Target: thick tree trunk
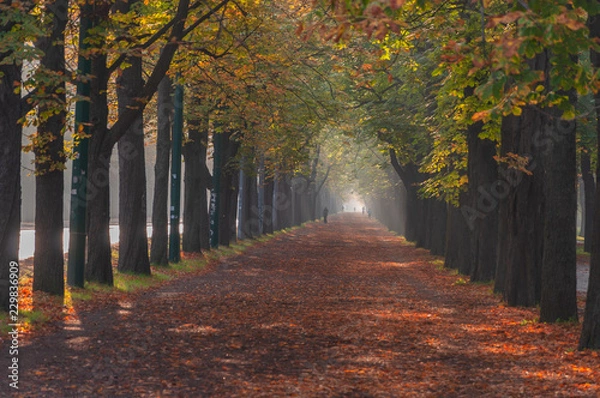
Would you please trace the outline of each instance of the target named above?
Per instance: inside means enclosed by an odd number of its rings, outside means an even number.
[[[198,207],[200,227],[200,247],[204,250],[210,250],[210,219],[208,209],[208,192],[212,187],[212,177],[206,163],[207,157],[208,135],[208,131],[206,128],[201,134],[202,143],[198,157],[200,161],[200,165],[202,170],[201,187],[198,193]]]
[[[447,203],[444,201],[435,199],[431,199],[431,215],[429,225],[429,246],[428,248],[433,255],[444,255],[446,242],[446,232],[447,210]]]
[[[223,237],[222,244],[227,246],[237,241],[237,227],[236,222],[238,221],[237,216],[239,189],[239,171],[235,170],[231,170],[235,172],[227,178],[229,187],[225,192],[227,213],[223,215],[226,222],[221,226],[226,229],[222,235]]]
[[[274,188],[275,184],[272,178],[266,178],[264,185],[264,200],[262,212],[262,226],[263,224],[262,233],[265,234],[271,234],[274,232],[273,223],[273,200]]]
[[[184,227],[182,245],[183,251],[200,253],[204,249],[209,249],[209,226],[207,210],[207,200],[206,189],[211,186],[211,177],[206,166],[206,148],[208,137],[208,128],[205,121],[191,119],[190,124],[188,139],[183,149],[185,164]]]
[[[46,88],[47,93],[54,97],[53,106],[60,107],[61,111],[42,122],[38,128],[38,136],[43,137],[41,146],[36,146],[36,199],[34,271],[33,289],[61,296],[64,295],[63,202],[64,190],[63,167],[65,162],[64,149],[64,130],[66,123],[66,99],[64,82],[53,82],[51,87]],[[41,63],[41,67],[63,77],[65,71],[64,32],[68,17],[68,0],[59,0],[46,6],[45,13],[52,19],[51,34],[39,43],[39,47],[44,53]],[[39,112],[43,113],[48,107],[40,106]]]
[[[406,215],[405,238],[409,241],[417,242],[417,245],[423,242],[424,218],[426,214],[423,202],[418,196],[416,184],[420,181],[420,175],[418,171],[418,167],[412,163],[405,165],[400,165],[397,158],[394,150],[390,148],[389,153],[391,163],[405,187],[406,191],[406,205],[405,209]]]
[[[154,167],[155,177],[155,182],[153,199],[152,220],[152,233],[150,255],[150,262],[157,265],[166,266],[168,263],[168,219],[169,213],[168,206],[169,176],[171,121],[173,106],[171,94],[171,82],[168,77],[164,77],[158,89],[157,112],[157,121],[156,162]]]
[[[140,113],[137,120],[129,127],[128,131],[120,140],[118,144],[119,162],[119,249],[118,268],[120,272],[128,272],[147,275],[151,273],[148,249],[146,199],[146,186],[143,117]],[[142,70],[142,59],[138,57],[131,57],[127,60],[130,65],[117,80],[117,91],[119,103],[119,114],[123,114],[128,108],[140,106],[135,99],[143,87]]]
[[[198,195],[201,189],[200,174],[200,162],[197,156],[200,143],[199,140],[199,132],[197,123],[191,122],[188,135],[188,139],[182,149],[185,166],[184,183],[183,223],[182,248],[183,252],[197,253],[201,253],[200,235],[201,233],[199,206],[200,199]]]
[[[240,218],[239,222],[240,228],[240,233],[239,235],[241,239],[252,239],[259,236],[259,217],[258,196],[257,177],[254,173],[253,164],[246,159],[243,166],[241,186],[240,202]]]
[[[597,190],[600,185],[597,180],[597,189],[595,193],[593,228],[592,236],[590,268],[589,280],[584,318],[579,344],[579,349],[600,349],[600,238],[600,192]],[[594,38],[600,38],[600,15],[596,15],[589,18],[590,36]],[[592,63],[596,68],[600,68],[600,54],[594,51],[590,51],[591,59]],[[600,116],[598,116],[597,132],[598,140],[598,144],[597,153],[600,154]],[[600,105],[600,93],[594,95],[596,108]],[[596,177],[600,176],[600,165],[596,171]]]
[[[112,146],[104,144],[107,138],[108,112],[107,90],[108,72],[106,66],[106,55],[101,53],[94,53],[91,57],[92,66],[91,73],[93,77],[90,82],[90,105],[91,134],[89,145],[87,202],[88,222],[88,252],[85,273],[85,280],[113,286],[113,278],[109,229],[110,216],[109,209],[109,175]],[[96,26],[108,18],[109,6],[97,7],[92,26]]]
[[[9,308],[9,297],[11,276],[18,278],[18,274],[9,275],[11,270],[17,268],[19,246],[21,203],[21,187],[20,183],[21,165],[21,150],[22,128],[18,122],[22,112],[20,94],[14,92],[14,87],[20,85],[21,79],[21,67],[13,64],[0,65],[0,204],[0,265],[0,308],[7,312]],[[5,54],[0,54],[0,59],[4,58]],[[0,29],[4,30],[4,25]]]
[[[292,178],[291,184],[292,188],[292,215],[293,225],[297,226],[303,224],[303,208],[302,203],[305,199],[305,196],[307,188],[307,179],[303,176],[299,175]]]
[[[292,205],[293,194],[288,176],[285,174],[277,173],[275,178],[274,185],[273,212],[274,210],[274,230],[280,230],[288,228],[292,225]]]
[[[220,201],[219,245],[229,246],[232,241],[235,242],[236,230],[237,199],[239,183],[239,168],[235,161],[235,157],[239,148],[239,144],[235,138],[232,138],[233,132],[223,132],[222,143],[222,154],[221,161],[222,167]]]
[[[577,320],[576,273],[576,228],[577,194],[576,129],[576,121],[561,119],[563,112],[555,107],[544,109],[540,122],[536,127],[534,144],[540,146],[541,152],[540,158],[543,163],[544,231],[543,257],[541,279],[540,322],[555,322],[561,320]],[[537,68],[545,71],[545,76],[550,76],[551,65],[548,51],[536,56]],[[575,103],[575,91],[567,93],[572,103]],[[551,85],[549,77],[547,77],[546,87]]]
[[[576,273],[576,223],[577,201],[576,130],[576,125],[575,121],[560,120],[560,111],[548,110],[547,121],[541,127],[546,130],[542,134],[551,138],[543,157],[545,172],[544,186],[545,206],[544,247],[542,273],[542,284],[540,308],[540,322],[553,322],[561,320],[577,320]]]
[[[90,140],[90,154],[95,153],[89,157],[88,168],[89,175],[87,196],[88,200],[87,206],[88,214],[88,246],[87,263],[85,269],[85,277],[87,281],[113,286],[113,278],[111,248],[109,231],[110,215],[109,209],[110,197],[109,185],[110,161],[110,153],[98,153],[98,146],[103,145],[95,141],[93,131]]]
[[[581,166],[584,194],[584,225],[584,251],[589,253],[591,250],[593,239],[592,233],[593,229],[594,210],[594,206],[596,187],[594,176],[591,170],[591,166],[590,153],[587,151],[581,151]]]
[[[532,108],[524,108],[521,116],[506,116],[502,123],[502,140],[501,155],[506,156],[509,152],[522,156],[529,156],[528,169],[532,175],[518,175],[512,178],[513,184],[508,184],[509,191],[506,200],[500,202],[500,217],[506,221],[500,223],[498,239],[499,262],[500,272],[506,276],[503,282],[503,297],[510,306],[534,306],[539,303],[541,292],[541,273],[543,246],[544,214],[543,167],[540,160],[540,146],[534,143],[534,132],[542,123],[541,114]]]
[[[490,281],[494,279],[496,272],[497,255],[498,215],[499,202],[509,191],[498,181],[497,163],[494,157],[496,153],[496,145],[492,140],[478,138],[482,128],[482,123],[475,123],[468,127],[468,155],[469,195],[471,207],[477,211],[480,216],[472,219],[470,233],[471,241],[471,270],[469,274],[472,281]]]
[[[471,241],[469,228],[465,217],[462,211],[462,206],[456,207],[449,205],[446,229],[446,250],[444,267],[451,269],[463,270],[471,270],[472,263],[470,254],[471,250],[470,247]],[[464,203],[467,199],[467,193],[462,193],[458,203]]]

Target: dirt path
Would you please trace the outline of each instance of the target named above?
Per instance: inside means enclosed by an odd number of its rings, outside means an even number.
[[[61,332],[35,340],[20,350],[20,395],[26,397],[85,396],[286,397],[525,396],[598,396],[600,392],[600,360],[597,354],[575,352],[578,325],[542,325],[532,322],[536,310],[503,308],[485,285],[465,285],[459,277],[441,269],[425,251],[408,246],[375,222],[355,213],[332,217],[329,224],[316,223],[269,241],[223,263],[205,275],[175,282],[160,290],[147,293],[138,300],[90,314],[81,314],[81,323],[66,325]],[[8,386],[3,382],[0,397]]]

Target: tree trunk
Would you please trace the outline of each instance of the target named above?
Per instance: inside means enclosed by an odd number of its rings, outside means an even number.
[[[445,201],[435,199],[431,199],[431,215],[429,225],[429,246],[428,248],[433,255],[444,255],[445,251],[446,239],[447,204]]]
[[[450,205],[448,211],[448,216],[446,238],[446,250],[444,267],[451,269],[469,270],[469,275],[472,265],[472,259],[470,255],[471,251],[470,246],[471,244],[470,233],[467,222],[462,210],[462,206],[456,207]],[[465,203],[467,199],[467,193],[462,193],[459,199],[459,203]]]
[[[155,182],[153,199],[152,222],[152,234],[150,254],[150,263],[163,266],[168,265],[168,219],[169,213],[168,206],[169,176],[171,121],[173,106],[171,94],[171,82],[168,77],[164,77],[158,89],[157,112],[156,162],[154,167],[155,177]]]
[[[206,163],[207,158],[208,138],[208,128],[204,128],[200,134],[201,145],[199,150],[198,157],[200,164],[202,174],[201,179],[200,191],[198,193],[199,202],[198,203],[198,207],[200,227],[200,248],[206,250],[210,250],[210,219],[208,209],[208,190],[212,189],[212,177]]]
[[[593,228],[595,192],[596,192],[596,186],[593,174],[591,170],[591,166],[590,153],[584,149],[581,153],[581,166],[584,194],[584,225],[584,251],[590,253],[593,240],[592,232]]]
[[[292,202],[293,194],[289,183],[289,179],[286,174],[277,173],[275,178],[274,185],[273,212],[274,210],[274,230],[280,230],[288,228],[292,225]]]
[[[405,165],[400,165],[398,161],[394,150],[390,148],[389,153],[391,163],[405,187],[406,191],[406,204],[405,211],[406,215],[405,238],[409,241],[422,243],[423,237],[423,225],[425,213],[423,202],[418,196],[416,184],[420,181],[420,176],[418,170],[418,166],[413,163]]]
[[[543,256],[541,280],[540,322],[554,322],[562,320],[577,320],[576,273],[576,225],[577,201],[576,122],[572,120],[562,120],[562,111],[556,107],[545,108],[541,116],[541,123],[536,125],[534,145],[540,146],[540,158],[543,164],[544,230]],[[538,69],[544,70],[546,78],[545,87],[551,86],[549,75],[551,67],[548,50],[536,57]],[[563,94],[568,95],[572,104],[575,104],[576,94],[572,91]]]
[[[274,208],[273,207],[273,200],[274,188],[275,184],[272,178],[265,178],[264,189],[264,199],[262,215],[262,226],[263,224],[262,233],[265,234],[271,234],[274,232],[273,217]]]
[[[90,119],[91,123],[90,132],[88,168],[87,206],[88,220],[88,252],[85,273],[85,280],[113,286],[113,278],[109,229],[110,216],[109,209],[109,175],[112,147],[105,144],[107,138],[108,112],[107,90],[108,74],[106,63],[106,55],[101,52],[95,52],[91,57],[91,73],[93,77],[90,81]],[[109,9],[108,5],[96,8],[91,27],[97,26],[108,18]]]
[[[15,269],[18,262],[21,204],[21,187],[20,183],[21,165],[21,149],[22,127],[18,121],[22,113],[20,93],[15,93],[14,86],[20,86],[21,80],[21,67],[15,64],[0,65],[0,126],[0,204],[0,265],[0,307],[7,312],[9,308],[9,295],[12,277],[19,276],[11,273],[11,268]],[[7,27],[1,26],[0,31],[5,31]],[[7,55],[1,54],[0,59]]]
[[[240,239],[252,239],[259,236],[259,219],[258,194],[257,177],[255,174],[253,163],[245,159],[242,173],[243,179],[241,182],[241,191],[240,198],[241,202],[240,209],[240,218],[239,222],[240,226]]]
[[[561,112],[549,108],[546,122],[541,127],[548,130],[542,133],[551,137],[550,143],[543,157],[545,171],[544,188],[545,204],[544,247],[542,273],[542,284],[540,308],[540,322],[553,322],[561,320],[577,320],[576,273],[576,228],[577,194],[576,137],[576,121],[567,121],[559,119]]]
[[[503,284],[503,297],[510,306],[534,306],[539,303],[541,292],[541,273],[543,246],[544,212],[543,167],[540,161],[540,146],[534,143],[534,132],[542,122],[540,112],[527,106],[521,116],[508,116],[504,118],[501,129],[502,139],[501,155],[506,156],[508,152],[523,156],[529,156],[529,163],[527,167],[531,175],[518,175],[509,186],[509,193],[506,200],[500,202],[500,217],[507,220],[500,224],[498,250],[500,254],[498,266],[505,277]]]
[[[208,249],[209,228],[208,222],[206,189],[210,186],[211,177],[206,166],[206,148],[208,137],[208,128],[205,121],[197,120],[190,120],[189,127],[188,139],[183,148],[183,154],[185,161],[184,227],[182,245],[183,251],[200,253],[204,249]]]
[[[589,280],[584,318],[579,344],[579,349],[600,349],[600,238],[600,197],[598,190],[599,183],[597,181],[594,203],[594,211],[590,266]],[[596,39],[600,37],[600,15],[594,15],[589,18],[590,36]],[[600,54],[594,51],[590,51],[592,65],[598,69],[600,66]],[[597,153],[600,154],[600,116],[598,116],[597,133]],[[600,106],[600,93],[596,93],[594,97],[596,107]],[[597,167],[596,176],[600,175],[600,167]]]
[[[110,215],[109,207],[110,199],[109,182],[110,164],[110,153],[98,153],[98,147],[103,144],[94,139],[93,131],[90,140],[90,153],[97,153],[89,157],[88,166],[89,175],[87,192],[88,200],[87,206],[88,216],[88,246],[87,263],[85,269],[85,277],[87,281],[113,286],[113,278],[111,248],[109,231]],[[95,114],[94,105],[90,111],[91,115]],[[92,131],[97,127],[93,126]]]
[[[63,167],[65,162],[64,149],[64,129],[66,125],[66,101],[64,81],[51,82],[52,86],[45,90],[54,97],[51,107],[60,107],[60,111],[41,123],[38,128],[38,137],[43,137],[41,147],[38,145],[34,148],[36,156],[36,197],[34,270],[33,289],[61,296],[64,295],[63,201],[64,191]],[[45,14],[52,18],[51,35],[42,39],[38,46],[45,53],[40,63],[43,68],[64,77],[65,69],[64,32],[68,17],[68,0],[58,0],[46,6]],[[47,110],[48,106],[40,106],[39,112],[42,113]]]
[[[498,165],[494,157],[496,153],[496,145],[492,140],[478,138],[482,128],[482,123],[475,123],[470,125],[467,132],[468,148],[468,157],[469,195],[471,206],[482,216],[472,219],[470,234],[471,240],[471,270],[469,274],[472,281],[492,281],[496,275],[498,224],[498,209],[499,201],[504,199],[508,192],[507,186],[499,182],[497,169]]]
[[[229,246],[232,241],[235,241],[236,231],[237,198],[239,183],[239,169],[235,162],[235,157],[239,148],[239,144],[236,140],[232,139],[233,132],[229,131],[223,133],[222,142],[222,152],[221,163],[222,167],[220,200],[219,245]]]
[[[292,190],[292,203],[293,225],[298,226],[304,222],[303,217],[303,201],[306,200],[307,186],[308,186],[306,177],[302,175],[298,175],[293,177],[291,182]]]
[[[151,273],[148,249],[146,199],[146,184],[143,123],[143,117],[141,113],[137,120],[129,127],[128,132],[118,141],[119,165],[119,248],[118,271],[149,275]],[[122,115],[128,108],[140,106],[135,99],[144,86],[142,76],[142,57],[129,57],[127,62],[131,65],[124,70],[117,80],[117,90],[119,105],[119,114]],[[136,1],[127,3],[130,7]],[[122,11],[127,13],[128,9]]]

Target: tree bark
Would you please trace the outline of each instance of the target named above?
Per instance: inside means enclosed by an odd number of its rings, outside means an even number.
[[[151,272],[148,249],[146,199],[146,182],[144,144],[143,113],[140,113],[137,118],[118,142],[119,164],[119,248],[118,271],[149,275]],[[119,106],[119,115],[123,115],[128,109],[141,107],[136,98],[144,85],[142,74],[142,57],[128,57],[129,67],[123,70],[117,81],[117,91]],[[138,0],[127,1],[127,6],[120,10],[125,14]]]
[[[405,238],[409,241],[420,243],[422,244],[423,238],[423,225],[425,214],[423,202],[418,196],[416,185],[420,181],[420,178],[417,166],[412,163],[405,165],[400,165],[397,158],[394,150],[390,148],[389,153],[391,163],[404,185],[406,190],[406,210],[405,208],[406,217]]]
[[[209,229],[207,209],[207,196],[206,191],[211,185],[211,177],[206,165],[206,148],[208,137],[208,127],[206,121],[196,120],[190,120],[189,127],[188,139],[183,148],[183,154],[185,161],[184,228],[182,243],[183,251],[200,253],[204,249],[209,249]]]
[[[500,201],[500,218],[506,221],[500,224],[498,237],[499,267],[501,272],[505,277],[502,283],[504,300],[511,306],[534,306],[539,303],[541,292],[541,275],[543,244],[544,216],[543,167],[540,160],[540,146],[534,143],[534,132],[541,123],[541,114],[532,108],[525,107],[521,116],[508,116],[504,118],[501,128],[502,140],[501,155],[506,156],[509,152],[529,157],[528,170],[533,174],[529,175],[520,172],[510,179],[514,183],[508,183],[509,193],[505,201]],[[511,171],[505,170],[506,176]]]
[[[38,136],[43,137],[41,146],[37,145],[34,149],[36,156],[36,188],[35,243],[33,289],[60,296],[64,295],[63,202],[64,190],[63,168],[65,163],[64,148],[64,129],[66,125],[66,98],[64,81],[51,82],[52,87],[47,87],[46,92],[54,98],[49,105],[41,105],[38,112],[61,110],[41,123],[38,128]],[[50,35],[42,39],[37,45],[44,53],[40,67],[64,77],[65,67],[64,32],[68,17],[68,0],[59,0],[46,5],[44,13],[52,20]]]
[[[472,208],[479,212],[482,216],[473,219],[469,233],[472,241],[470,245],[471,249],[471,281],[481,281],[485,282],[493,280],[496,275],[498,223],[498,210],[499,200],[508,193],[504,185],[499,182],[497,169],[498,165],[494,157],[496,153],[496,145],[492,140],[478,138],[482,128],[482,123],[474,123],[467,129],[468,155],[469,196]]]
[[[21,66],[14,64],[0,65],[0,204],[0,265],[0,307],[7,312],[9,308],[9,297],[11,276],[18,277],[18,275],[9,275],[11,268],[18,263],[19,241],[20,232],[21,196],[20,176],[21,170],[21,149],[22,127],[18,121],[22,113],[22,108],[20,94],[15,92],[14,88],[21,85]],[[7,26],[0,26],[0,31],[6,31]],[[1,60],[8,54],[0,54]]]
[[[263,224],[262,234],[271,234],[274,232],[273,217],[274,208],[273,207],[273,202],[274,188],[275,184],[273,179],[266,177],[264,184],[264,199],[262,215]]]
[[[579,349],[600,349],[600,238],[600,200],[600,194],[598,191],[599,184],[597,180],[594,204],[594,213],[591,252],[589,281],[587,293],[585,313],[579,344]],[[589,18],[590,36],[595,39],[600,38],[600,15],[594,15]],[[597,68],[600,68],[600,54],[594,51],[590,51],[592,65]],[[598,154],[600,154],[600,123],[597,126],[598,146],[596,149]],[[596,93],[594,96],[596,107],[600,106],[600,93]],[[597,167],[596,173],[597,179],[600,174],[600,167]],[[600,120],[600,116],[598,116],[598,123]]]
[[[462,211],[462,206],[456,207],[450,205],[448,210],[446,240],[446,250],[444,267],[451,269],[469,270],[469,275],[472,265],[472,258],[470,255],[471,251],[470,247],[471,243],[469,228],[465,217]],[[459,199],[459,204],[467,202],[467,193],[462,193]]]
[[[446,239],[447,203],[444,200],[430,199],[430,215],[428,228],[429,242],[427,247],[433,255],[444,255],[445,251]]]
[[[152,233],[150,255],[150,263],[163,266],[168,265],[168,219],[169,213],[168,206],[169,176],[171,121],[173,106],[171,94],[171,80],[165,76],[158,87],[157,114],[156,162],[154,167],[155,177],[155,182],[153,199],[152,222]]]
[[[240,226],[240,239],[252,239],[259,236],[259,219],[258,194],[257,177],[254,168],[254,164],[246,158],[244,161],[242,172],[243,178],[241,182],[241,191],[240,198],[241,202],[240,207],[240,218],[239,222]]]
[[[584,251],[590,253],[592,245],[593,239],[592,233],[593,229],[594,210],[594,206],[596,187],[594,176],[591,170],[591,166],[590,153],[586,150],[581,151],[581,166],[584,194],[584,204],[583,202],[584,210]]]
[[[90,56],[91,60],[90,101],[90,119],[91,123],[90,130],[88,169],[87,204],[88,222],[88,248],[87,263],[85,269],[85,277],[87,281],[100,283],[112,286],[113,282],[109,228],[110,216],[109,209],[110,159],[113,147],[105,144],[108,133],[108,108],[107,91],[108,73],[106,65],[107,56],[101,52],[95,52]],[[93,27],[97,26],[108,18],[110,8],[108,4],[96,5],[91,25]]]
[[[577,201],[576,130],[576,125],[575,121],[560,120],[561,112],[549,108],[546,122],[541,127],[549,131],[544,132],[552,138],[543,157],[545,171],[544,188],[545,204],[544,247],[542,273],[542,284],[540,308],[540,322],[551,322],[571,320],[577,320],[576,271],[576,223]]]
[[[201,249],[210,250],[210,218],[208,210],[208,192],[212,187],[213,180],[207,165],[208,130],[206,127],[200,134],[201,144],[198,156],[202,173],[200,192],[198,192],[199,199],[200,229],[200,243]]]
[[[541,116],[541,122],[536,126],[537,144],[541,150],[540,158],[543,163],[544,229],[543,259],[541,277],[540,321],[549,322],[577,320],[576,271],[576,225],[577,201],[576,120],[561,120],[563,112],[555,107],[545,108]],[[538,69],[544,70],[546,78],[545,87],[551,86],[549,75],[551,67],[549,51],[545,51],[536,57]],[[575,90],[561,93],[568,96],[573,105],[576,101]]]
[[[278,172],[275,177],[274,186],[273,211],[274,211],[274,230],[280,230],[288,228],[292,225],[292,199],[293,195],[289,181],[288,175]]]
[[[219,245],[228,246],[235,241],[236,231],[237,198],[239,183],[239,168],[234,159],[239,148],[239,144],[233,137],[233,131],[222,132],[222,155],[221,159],[222,165],[220,202]]]

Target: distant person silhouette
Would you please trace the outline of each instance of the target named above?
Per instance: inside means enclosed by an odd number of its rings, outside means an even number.
[[[370,210],[369,208],[367,212],[368,214],[368,218],[371,218],[372,214],[371,208]]]
[[[329,222],[327,221],[328,213],[329,211],[327,207],[326,206],[323,210],[323,219],[324,223],[325,223]]]

